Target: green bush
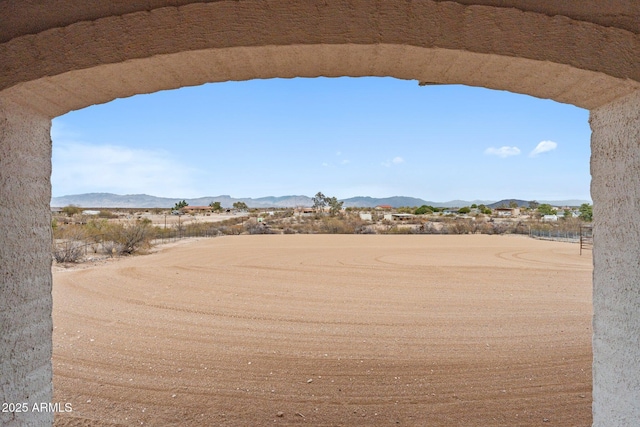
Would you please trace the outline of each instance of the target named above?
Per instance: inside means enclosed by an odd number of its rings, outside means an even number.
[[[118,218],[118,215],[110,211],[106,211],[102,210],[98,212],[98,217],[104,219],[113,219]]]
[[[62,210],[63,213],[70,217],[74,215],[82,213],[82,209],[78,206],[71,204],[70,205],[63,207]]]

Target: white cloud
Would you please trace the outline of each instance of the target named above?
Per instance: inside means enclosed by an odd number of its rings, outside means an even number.
[[[483,152],[488,155],[494,155],[503,158],[519,155],[522,151],[517,147],[503,146],[499,148],[489,147]]]
[[[402,157],[398,156],[391,159],[392,160],[382,162],[381,165],[385,167],[391,167],[392,165],[396,165],[400,164],[404,162],[404,160]]]
[[[197,178],[200,172],[175,160],[169,152],[162,150],[135,149],[116,145],[94,145],[67,141],[63,142],[55,141],[53,149],[53,163],[52,184],[55,195],[75,194],[89,192],[111,192],[121,194],[142,193],[165,196],[193,197],[197,191]]]
[[[541,141],[529,155],[529,157],[535,157],[540,154],[542,153],[551,151],[556,149],[557,147],[557,143],[552,141]]]
[[[335,159],[334,161],[324,162],[322,164],[323,167],[334,168],[339,167],[339,165],[346,165],[352,162],[348,159],[343,158],[341,159]],[[343,153],[340,151],[338,151],[334,154],[338,157],[341,157]]]

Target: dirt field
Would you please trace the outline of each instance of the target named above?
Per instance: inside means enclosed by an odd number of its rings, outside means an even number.
[[[134,257],[89,268],[54,273],[54,374],[55,402],[72,403],[73,412],[57,414],[55,426],[254,426],[277,425],[341,426],[591,426],[591,256],[578,256],[579,245],[535,240],[518,236],[356,235],[263,235],[224,237],[183,242],[150,255]]]

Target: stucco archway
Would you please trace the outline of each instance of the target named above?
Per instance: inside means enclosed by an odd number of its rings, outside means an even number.
[[[9,0],[0,4],[0,15],[7,18],[0,29],[0,191],[3,199],[0,220],[1,315],[2,401],[38,402],[51,400],[51,300],[49,199],[50,195],[50,119],[71,110],[136,94],[215,81],[304,76],[390,76],[436,83],[459,83],[534,95],[580,106],[592,110],[592,196],[595,204],[596,232],[594,287],[594,425],[625,425],[640,422],[639,319],[640,292],[637,254],[640,247],[637,206],[640,177],[640,27],[640,6],[631,0],[610,2],[605,11],[597,0],[584,1],[576,5],[550,5],[542,1],[517,0],[498,2],[494,0],[424,1],[397,0],[375,3],[363,0],[295,1],[218,1],[208,2],[155,0],[143,3],[68,0],[45,6]],[[0,414],[5,425],[50,424],[52,413]]]

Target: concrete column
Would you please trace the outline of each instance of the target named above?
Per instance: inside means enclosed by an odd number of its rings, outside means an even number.
[[[20,412],[10,413],[0,411],[0,426],[44,426],[53,424],[53,413],[33,412],[33,405],[52,402],[52,337],[51,216],[49,207],[51,192],[51,158],[50,119],[0,99],[0,404],[20,404]]]
[[[591,171],[592,177],[591,192],[594,205],[594,223],[593,328],[593,425],[599,427],[640,426],[640,92],[636,92],[592,111],[590,121],[592,130],[591,149]]]

